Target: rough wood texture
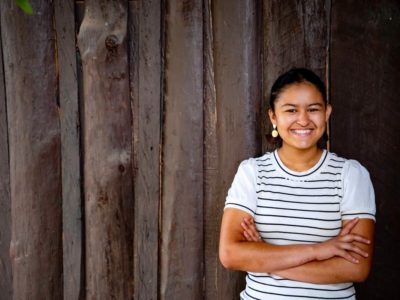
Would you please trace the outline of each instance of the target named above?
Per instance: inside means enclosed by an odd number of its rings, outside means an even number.
[[[214,57],[217,115],[216,133],[218,138],[218,177],[207,180],[215,180],[218,189],[216,193],[217,197],[212,201],[207,202],[207,223],[211,223],[206,228],[215,227],[219,228],[226,195],[235,174],[240,161],[260,153],[260,140],[259,115],[261,92],[261,74],[260,50],[257,35],[257,31],[259,15],[257,14],[258,8],[255,1],[214,1],[213,11],[214,37]],[[207,291],[209,299],[238,299],[240,291],[244,288],[244,276],[238,272],[227,271],[217,262],[216,254],[214,254],[214,261],[207,262],[208,266],[214,269],[215,277],[214,282],[209,282],[206,277],[206,285],[211,291]],[[206,240],[210,239],[209,247],[217,251],[218,240],[219,234],[215,236],[215,228],[206,233]]]
[[[11,239],[11,211],[10,188],[9,150],[8,147],[8,134],[7,117],[4,72],[2,56],[1,35],[0,33],[0,180],[0,259],[0,300],[5,300],[12,299],[12,275],[11,262],[9,254],[9,250]]]
[[[135,175],[135,209],[134,270],[135,288],[134,299],[157,299],[158,292],[159,222],[160,188],[160,184],[161,102],[161,49],[160,45],[161,33],[161,11],[160,0],[143,0],[133,3],[134,7],[131,15],[136,16],[136,28],[132,28],[131,43],[131,67],[136,69],[137,74],[132,76],[131,88],[134,92],[134,120],[136,136],[134,140],[136,174]]]
[[[215,85],[214,63],[213,54],[213,22],[211,4],[211,0],[205,0],[203,8],[204,12],[203,26],[204,30],[204,44],[203,48],[204,54],[204,64],[203,68],[204,86],[204,152],[204,230],[205,237],[204,241],[204,252],[205,292],[204,299],[218,299],[217,296],[218,287],[217,282],[217,270],[221,269],[218,256],[218,244],[220,220],[222,210],[220,201],[217,201],[218,191],[218,178],[219,174],[218,163],[217,116],[217,103]]]
[[[76,59],[75,20],[74,1],[57,0],[54,4],[55,18],[55,24],[57,35],[57,53],[59,88],[60,116],[62,149],[61,150],[62,155],[63,205],[63,285],[64,299],[82,299],[85,290],[84,286],[83,243],[82,227],[83,219],[81,192],[81,185],[80,162],[79,112]]]
[[[62,251],[61,228],[61,189],[60,146],[61,142],[57,98],[57,81],[54,54],[55,50],[53,24],[52,5],[47,1],[31,1],[35,13],[31,16],[26,15],[15,5],[14,1],[0,1],[1,20],[7,101],[7,110],[9,127],[10,179],[12,230],[12,239],[10,247],[10,254],[12,262],[13,284],[13,299],[62,299]]]
[[[291,0],[289,1],[264,1],[263,4],[264,19],[263,23],[264,33],[263,67],[264,73],[264,97],[262,125],[264,135],[271,130],[270,122],[267,119],[266,113],[269,106],[269,94],[273,83],[281,73],[295,67],[306,67],[312,69],[323,79],[327,78],[329,34],[329,28],[330,0],[318,1],[320,0],[303,0],[299,1]],[[267,150],[272,148],[264,138],[263,143],[263,149]]]
[[[83,130],[84,140],[85,221],[86,235],[86,267],[87,299],[133,299],[133,224],[132,219],[133,207],[132,148],[131,142],[132,132],[132,121],[129,94],[128,64],[126,40],[127,32],[127,9],[125,1],[104,1],[87,0],[85,15],[79,31],[78,42],[83,64],[84,108],[84,126]]]
[[[163,156],[162,233],[160,299],[202,299],[203,281],[203,78],[202,5],[200,1],[183,1],[173,0],[168,2],[168,6],[166,10],[166,56],[165,79],[165,112]]]
[[[398,294],[398,271],[400,267],[397,250],[400,246],[399,223],[400,208],[398,203],[400,198],[399,184],[400,180],[400,165],[398,157],[400,149],[400,108],[398,96],[398,88],[400,80],[400,2],[387,0],[378,2],[374,1],[334,1],[332,8],[331,76],[331,101],[333,106],[332,123],[332,150],[346,157],[356,159],[366,166],[370,173],[375,189],[377,208],[377,216],[374,264],[369,280],[365,283],[358,286],[358,299],[395,299]]]

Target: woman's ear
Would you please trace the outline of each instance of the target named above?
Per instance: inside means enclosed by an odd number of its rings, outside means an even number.
[[[268,110],[268,112],[269,118],[272,124],[276,124],[276,116],[274,112],[270,107]]]
[[[326,107],[326,113],[325,111],[326,115],[326,122],[328,122],[330,116],[332,111],[332,106],[329,104],[327,104]]]

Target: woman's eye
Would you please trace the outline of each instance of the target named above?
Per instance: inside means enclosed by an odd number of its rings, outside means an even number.
[[[287,110],[286,111],[286,112],[291,113],[295,113],[296,111],[296,109],[289,109]]]
[[[309,111],[312,112],[316,112],[320,110],[317,108],[310,108]]]

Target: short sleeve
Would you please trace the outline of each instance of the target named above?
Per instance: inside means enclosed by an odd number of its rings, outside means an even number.
[[[249,159],[244,161],[239,165],[238,170],[235,176],[227,195],[225,204],[225,208],[234,208],[242,210],[248,213],[254,217],[255,212],[257,203],[256,202],[257,198],[256,189],[256,171],[253,159]]]
[[[375,215],[376,211],[374,190],[372,184],[368,171],[357,161],[353,160],[347,160],[344,166],[342,177],[343,187],[343,195],[341,203],[341,208],[342,220],[348,220],[356,217],[363,218],[368,218],[375,221]]]

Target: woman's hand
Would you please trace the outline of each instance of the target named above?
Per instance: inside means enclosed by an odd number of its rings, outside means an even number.
[[[370,244],[370,241],[363,236],[351,233],[352,230],[358,222],[358,217],[345,224],[338,236],[323,243],[315,244],[316,260],[325,260],[330,258],[336,256],[342,257],[352,263],[359,263],[359,261],[354,255],[355,252],[363,257],[368,257],[368,253],[359,247],[354,244],[354,242],[359,242],[365,244]]]
[[[242,222],[241,221],[241,226],[243,229],[243,236],[245,237],[248,242],[263,242],[262,238],[257,229],[254,222],[253,218],[244,218]]]
[[[360,235],[350,233],[358,222],[358,217],[345,224],[338,236],[327,241],[320,243],[314,245],[316,260],[321,261],[337,256],[342,257],[352,263],[359,263],[359,260],[351,253],[356,253],[364,257],[368,257],[368,253],[355,245],[354,242],[358,242],[366,244],[370,244],[369,240]],[[244,218],[240,225],[243,229],[243,235],[247,241],[252,242],[263,242],[263,241],[256,227],[252,218]]]

